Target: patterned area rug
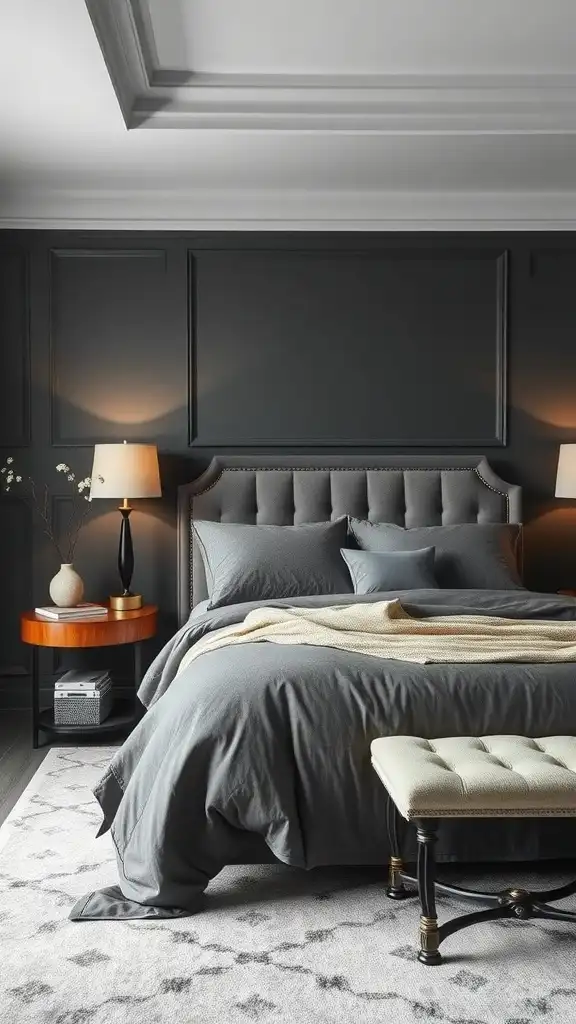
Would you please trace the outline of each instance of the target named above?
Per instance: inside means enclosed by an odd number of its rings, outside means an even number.
[[[382,872],[372,869],[322,869],[307,873],[280,866],[227,868],[210,886],[205,912],[192,917],[160,922],[69,922],[66,915],[76,898],[88,890],[117,881],[109,837],[93,839],[101,817],[90,791],[113,753],[108,748],[53,748],[0,832],[0,1021],[12,1024],[142,1024],[177,1021],[182,1024],[352,1024],[435,1022],[442,1024],[560,1024],[572,1018],[576,989],[576,932],[567,923],[504,922],[483,925],[450,938],[444,948],[449,957],[441,967],[426,968],[415,962],[413,948],[418,915],[414,901],[392,904],[383,894]],[[443,901],[442,914],[464,909],[455,901]]]

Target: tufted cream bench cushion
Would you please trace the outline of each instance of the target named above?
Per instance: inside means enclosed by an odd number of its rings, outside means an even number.
[[[450,737],[431,740],[410,736],[393,736],[374,740],[371,745],[372,763],[400,813],[405,819],[455,817],[498,817],[576,816],[576,737],[556,736],[533,739],[520,736]]]

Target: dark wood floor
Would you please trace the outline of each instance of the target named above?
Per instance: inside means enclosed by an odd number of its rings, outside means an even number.
[[[46,744],[39,749],[34,750],[32,744],[32,735],[31,712],[23,711],[0,711],[0,826],[37,770],[50,748],[50,744]],[[102,737],[83,736],[80,742],[77,736],[71,737],[58,737],[57,746],[78,745],[102,744]],[[105,746],[113,746],[121,742],[121,736],[106,734]],[[44,735],[40,732],[40,742],[44,741]]]
[[[47,753],[49,746],[36,750],[32,749],[31,713],[23,711],[0,711],[0,824],[2,823],[26,787]]]

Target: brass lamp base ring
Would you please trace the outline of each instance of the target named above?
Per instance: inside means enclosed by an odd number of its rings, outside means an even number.
[[[110,596],[109,600],[110,608],[115,611],[126,611],[138,609],[142,607],[142,596],[135,594],[128,594],[124,595]]]

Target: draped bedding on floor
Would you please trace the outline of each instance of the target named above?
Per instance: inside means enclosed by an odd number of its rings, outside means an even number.
[[[114,758],[95,791],[115,845],[120,885],[85,896],[71,912],[74,919],[175,916],[201,910],[203,889],[226,864],[276,860],[305,869],[323,865],[384,863],[387,853],[384,822],[385,797],[370,767],[370,740],[402,732],[432,738],[444,735],[493,734],[551,735],[576,731],[575,599],[519,590],[495,591],[430,590],[338,597],[314,597],[230,606],[211,611],[203,601],[151,666],[139,692],[148,712]],[[269,627],[289,620],[330,630],[335,623],[382,620],[383,602],[392,621],[427,620],[409,640],[418,643],[417,660],[395,660],[388,650],[364,652],[360,640],[355,648],[303,641],[219,643],[220,630],[236,630],[249,614]],[[573,853],[573,826],[565,822],[522,822],[447,828],[441,855],[471,861],[567,856]],[[453,660],[441,661],[421,645],[437,616],[475,616],[457,626],[461,631],[472,625],[478,636],[498,629],[486,617],[504,619],[503,629],[514,634],[514,662],[488,660],[465,663],[453,646]],[[454,632],[440,633],[435,622],[432,641],[454,643]],[[518,661],[518,644],[532,645],[529,661]]]

